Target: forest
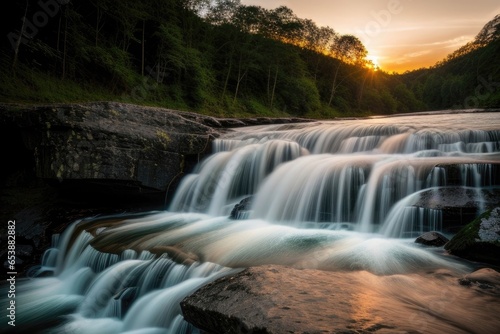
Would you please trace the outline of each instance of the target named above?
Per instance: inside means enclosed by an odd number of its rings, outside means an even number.
[[[385,72],[366,59],[367,49],[356,36],[340,34],[330,27],[321,27],[311,20],[299,17],[284,5],[273,9],[244,5],[238,0],[159,0],[132,1],[91,0],[87,1],[51,0],[27,1],[13,1],[13,9],[7,17],[0,55],[0,102],[41,103],[94,101],[108,100],[194,111],[217,116],[295,116],[319,118],[412,112],[428,110],[500,107],[500,28],[498,15],[484,27],[475,39],[432,67],[399,74]]]

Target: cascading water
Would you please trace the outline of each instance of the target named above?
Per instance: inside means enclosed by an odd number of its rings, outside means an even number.
[[[194,333],[199,331],[183,320],[179,306],[179,301],[205,283],[244,267],[265,264],[277,264],[325,270],[365,270],[378,275],[409,274],[432,268],[445,268],[466,272],[468,268],[436,252],[415,246],[410,238],[429,230],[444,230],[443,215],[433,194],[458,189],[473,193],[478,213],[489,204],[483,193],[498,195],[500,188],[500,124],[497,113],[435,115],[251,127],[239,129],[214,142],[214,153],[200,164],[194,172],[183,179],[168,210],[132,216],[89,219],[73,223],[61,236],[53,238],[54,247],[47,251],[40,266],[31,270],[30,275],[35,277],[18,283],[18,328],[55,333]],[[246,220],[232,220],[227,217],[236,203],[253,195],[253,204]],[[427,195],[435,207],[417,205]]]

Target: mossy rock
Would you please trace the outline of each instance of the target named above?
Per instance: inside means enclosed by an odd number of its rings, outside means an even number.
[[[459,256],[470,260],[500,265],[500,206],[482,214],[463,228],[445,245],[445,249],[451,254]]]

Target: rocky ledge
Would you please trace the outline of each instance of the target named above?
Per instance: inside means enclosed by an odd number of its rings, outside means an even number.
[[[9,153],[17,157],[22,156],[22,162],[33,164],[37,177],[62,183],[79,182],[81,184],[98,186],[100,191],[121,193],[125,191],[138,192],[165,191],[177,180],[179,175],[187,171],[205,154],[211,150],[211,141],[227,128],[249,125],[298,122],[307,120],[295,118],[282,119],[260,118],[238,119],[219,118],[161,108],[148,107],[112,102],[94,102],[96,103],[40,105],[36,106],[0,105],[0,128],[2,135],[1,146]]]
[[[102,189],[109,185],[108,190],[113,188],[120,192],[125,190],[145,192],[150,191],[165,191],[178,174],[183,172],[192,160],[209,150],[211,139],[218,134],[213,128],[202,123],[186,118],[174,111],[157,108],[141,107],[125,104],[104,102],[81,104],[36,106],[29,107],[1,106],[0,117],[4,138],[2,145],[21,143],[17,149],[32,158],[37,178],[67,183],[77,181],[87,184],[99,185]],[[210,123],[210,119],[206,118],[204,123]]]
[[[301,270],[280,266],[264,266],[249,268],[237,274],[219,279],[203,287],[180,303],[185,320],[208,333],[422,333],[446,333],[495,332],[500,326],[500,319],[497,315],[500,310],[497,300],[499,293],[500,274],[493,270],[483,270],[474,275],[463,276],[444,269],[418,274],[379,276],[363,271],[357,272],[328,272],[316,270]]]

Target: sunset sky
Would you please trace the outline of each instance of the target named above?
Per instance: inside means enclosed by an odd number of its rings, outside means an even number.
[[[431,66],[461,46],[472,40],[485,24],[500,13],[500,1],[494,0],[351,0],[242,0],[243,5],[258,5],[269,9],[284,5],[292,9],[298,17],[311,19],[321,26],[329,26],[339,33],[356,35],[366,47],[370,56],[376,59],[383,70],[390,72],[394,71],[401,72],[422,67]]]

